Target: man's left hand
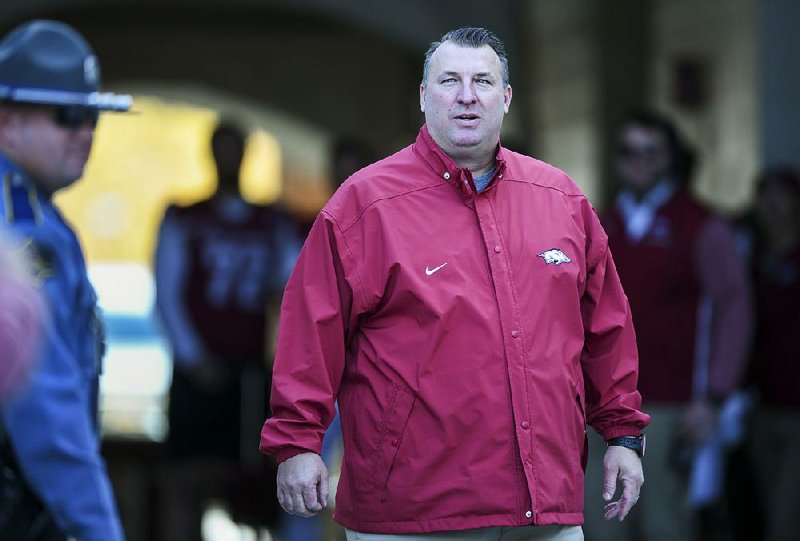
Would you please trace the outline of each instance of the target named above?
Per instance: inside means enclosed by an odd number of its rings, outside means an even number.
[[[607,521],[617,516],[621,522],[626,517],[631,509],[638,502],[641,487],[644,481],[641,460],[635,451],[621,446],[609,446],[605,454],[603,462],[604,468],[604,487],[603,498],[607,503],[604,516]],[[622,483],[622,496],[618,501],[610,502],[616,491],[618,478]]]
[[[713,435],[718,419],[718,414],[717,409],[710,401],[704,400],[694,400],[682,415],[678,429],[681,436],[685,438],[694,445],[700,445]]]

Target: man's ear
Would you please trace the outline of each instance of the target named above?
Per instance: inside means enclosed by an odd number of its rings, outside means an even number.
[[[425,86],[424,84],[420,84],[419,96],[420,104],[420,109],[424,114],[425,110],[425,105],[424,101],[425,91]]]

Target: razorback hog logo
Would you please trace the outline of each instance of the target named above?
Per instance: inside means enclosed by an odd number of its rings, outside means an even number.
[[[546,264],[554,264],[558,266],[562,264],[570,263],[573,261],[565,255],[561,250],[557,249],[551,249],[538,254],[538,258],[539,257],[543,258]]]

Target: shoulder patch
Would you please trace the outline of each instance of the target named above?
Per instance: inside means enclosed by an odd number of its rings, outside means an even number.
[[[6,221],[9,225],[17,222],[32,221],[39,225],[42,221],[42,214],[35,188],[26,184],[16,173],[9,171],[4,176],[2,180],[2,191],[3,209]]]

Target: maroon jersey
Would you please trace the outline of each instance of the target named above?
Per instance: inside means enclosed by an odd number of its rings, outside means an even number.
[[[217,356],[231,361],[261,358],[266,350],[267,304],[270,297],[280,293],[296,256],[297,247],[287,221],[282,214],[271,208],[244,204],[240,200],[236,215],[222,211],[218,201],[209,200],[187,207],[174,207],[170,210],[182,228],[184,237],[185,272],[181,294],[188,317],[206,348]]]

